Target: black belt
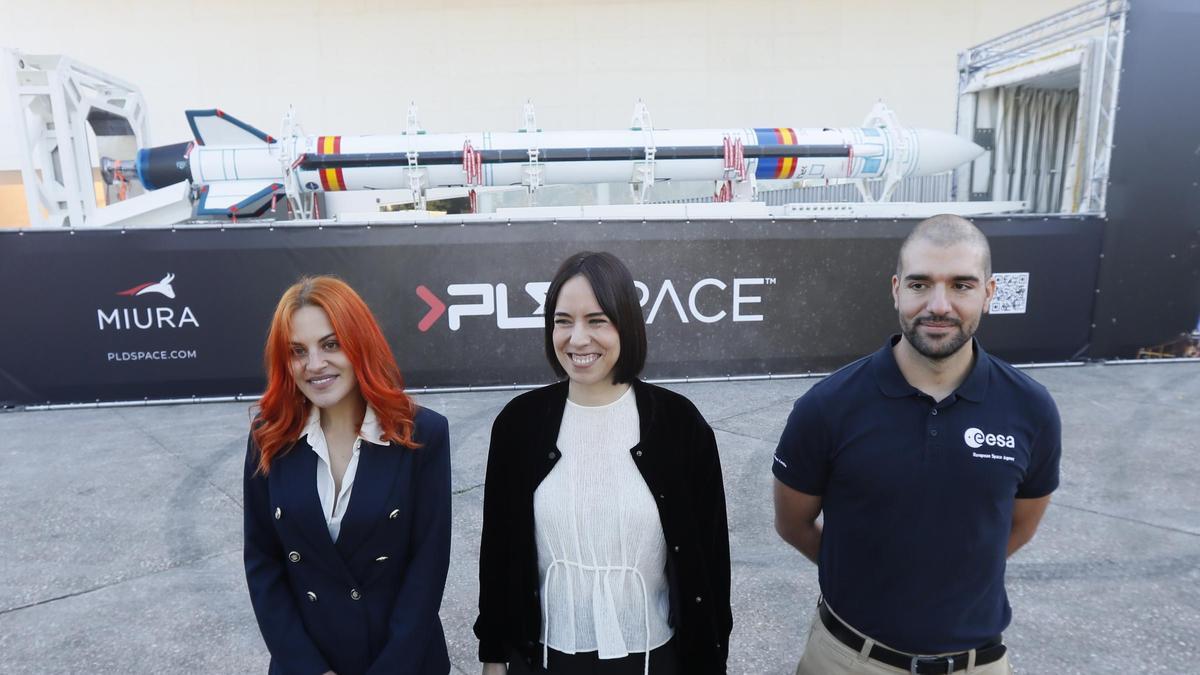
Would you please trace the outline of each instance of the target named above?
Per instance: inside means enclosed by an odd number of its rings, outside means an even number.
[[[875,644],[868,654],[869,658],[900,669],[905,669],[912,674],[928,674],[949,673],[967,669],[969,661],[969,652],[938,656],[916,656],[900,652]],[[819,615],[823,624],[835,638],[853,650],[860,652],[866,640],[833,615],[823,601],[819,605]],[[1003,657],[1006,652],[1006,646],[996,641],[976,650],[975,666],[982,666],[996,661]]]

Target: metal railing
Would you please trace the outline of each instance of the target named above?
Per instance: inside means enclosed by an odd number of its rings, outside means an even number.
[[[960,55],[960,76],[965,78],[978,71],[1000,62],[1029,55],[1046,46],[1086,32],[1108,26],[1115,20],[1123,20],[1129,5],[1128,0],[1092,0],[1018,29],[1014,30],[970,48]]]

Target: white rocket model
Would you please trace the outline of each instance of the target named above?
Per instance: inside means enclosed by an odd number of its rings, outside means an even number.
[[[408,131],[398,135],[358,136],[304,135],[288,113],[283,138],[275,138],[217,109],[187,111],[194,141],[139,150],[136,162],[105,160],[103,167],[108,179],[137,177],[148,191],[189,180],[197,194],[197,215],[255,216],[285,195],[299,213],[307,215],[304,197],[321,192],[352,190],[410,189],[418,196],[430,187],[524,186],[531,190],[547,185],[630,181],[642,194],[656,181],[718,181],[718,198],[749,198],[756,179],[884,180],[883,201],[903,177],[947,172],[980,155],[984,149],[953,134],[932,130],[902,128],[886,105],[877,104],[861,128],[807,128],[653,129],[644,105],[639,102],[632,127],[624,130],[542,131],[535,124],[531,105],[525,105],[526,128],[516,132],[424,133],[410,110]]]

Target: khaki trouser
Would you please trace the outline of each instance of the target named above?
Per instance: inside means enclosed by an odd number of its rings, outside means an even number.
[[[910,672],[868,658],[867,654],[876,642],[866,637],[862,649],[857,652],[841,642],[828,631],[817,614],[813,618],[805,650],[796,670],[796,675],[892,675]],[[1008,662],[1007,654],[997,661],[978,667],[974,666],[975,650],[970,650],[968,668],[955,672],[967,675],[1012,675],[1013,671]]]

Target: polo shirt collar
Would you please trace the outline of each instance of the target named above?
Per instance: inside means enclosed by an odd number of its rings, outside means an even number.
[[[893,350],[900,338],[900,334],[893,334],[883,347],[872,356],[872,369],[879,388],[884,395],[893,398],[900,398],[920,393],[917,389],[907,382],[896,363]],[[986,396],[989,380],[989,356],[982,348],[977,339],[972,338],[972,346],[975,356],[974,363],[966,378],[955,391],[953,395],[975,402],[982,402]]]
[[[980,403],[985,399],[989,383],[990,369],[990,357],[982,348],[976,339],[972,337],[972,344],[975,355],[975,361],[967,377],[955,392],[956,395],[976,403]]]

